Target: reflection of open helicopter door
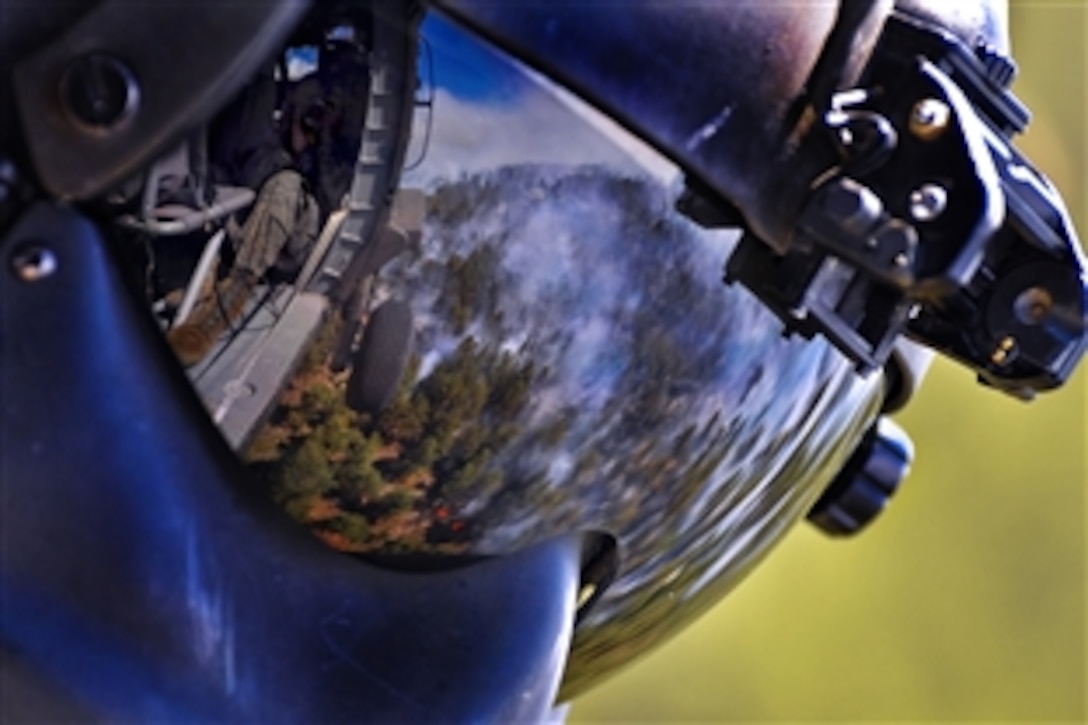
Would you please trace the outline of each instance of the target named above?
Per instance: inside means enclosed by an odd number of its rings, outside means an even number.
[[[414,347],[414,334],[411,308],[405,301],[391,299],[383,301],[372,311],[375,277],[385,263],[396,257],[412,243],[419,241],[424,221],[426,204],[424,191],[417,189],[401,189],[394,200],[389,222],[363,254],[356,272],[357,282],[342,307],[343,326],[331,356],[330,369],[335,372],[351,369],[345,392],[347,405],[359,412],[376,413],[390,403],[405,372]],[[424,113],[423,119],[415,118],[413,128],[419,130],[407,144],[415,148],[410,159],[403,159],[401,170],[406,172],[418,166],[426,156],[432,130],[435,93],[433,59],[430,47],[419,37],[420,63],[414,107]]]
[[[382,256],[390,233],[388,222],[410,132],[415,94],[418,5],[402,0],[372,0],[373,33],[370,57],[370,81],[360,147],[346,207],[332,213],[294,283],[270,292],[266,302],[258,306],[222,348],[189,371],[197,389],[231,445],[239,449],[246,444],[268,414],[330,310],[348,303],[373,269],[373,258]]]

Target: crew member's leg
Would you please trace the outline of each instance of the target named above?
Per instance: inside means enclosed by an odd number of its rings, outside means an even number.
[[[182,365],[193,366],[208,354],[221,334],[242,315],[258,281],[274,266],[305,258],[318,233],[319,215],[316,203],[306,190],[301,175],[292,170],[284,170],[270,177],[262,187],[244,224],[236,233],[237,252],[234,263],[228,275],[216,285],[215,292],[201,300],[187,319],[169,331],[167,337]]]

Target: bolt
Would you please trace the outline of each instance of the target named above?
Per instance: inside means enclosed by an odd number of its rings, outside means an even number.
[[[947,207],[948,195],[946,190],[937,184],[927,183],[912,192],[910,196],[910,213],[915,220],[921,222],[933,221],[941,215]]]
[[[97,134],[107,134],[115,131],[134,115],[140,100],[139,87],[131,70],[123,63],[114,57],[100,53],[91,53],[75,60],[62,74],[59,89],[61,103],[73,122],[86,132]]]
[[[914,136],[924,141],[931,141],[941,136],[947,128],[951,119],[951,110],[947,104],[937,99],[928,98],[917,101],[911,112],[909,122],[909,129]]]
[[[11,261],[13,270],[20,279],[26,282],[36,282],[51,276],[55,273],[58,267],[58,261],[54,253],[45,247],[31,246],[14,254]]]

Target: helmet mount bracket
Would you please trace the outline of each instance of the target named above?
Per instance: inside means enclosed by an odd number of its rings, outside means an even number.
[[[973,368],[982,382],[1021,398],[1063,384],[1083,353],[1086,304],[1083,258],[1059,196],[1010,143],[1010,136],[1026,127],[1028,112],[1005,88],[1015,71],[1011,63],[986,46],[972,52],[954,35],[900,14],[891,15],[858,88],[833,94],[822,125],[839,153],[840,163],[815,181],[799,215],[793,246],[782,256],[748,232],[726,265],[725,279],[750,289],[784,322],[789,333],[826,336],[865,373],[886,363],[895,340],[904,334]]]

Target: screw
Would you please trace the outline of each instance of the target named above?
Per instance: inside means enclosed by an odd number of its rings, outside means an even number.
[[[914,136],[924,141],[931,141],[942,135],[947,128],[951,119],[951,110],[946,103],[937,99],[928,98],[917,101],[911,112],[909,122],[909,129]]]
[[[91,53],[75,60],[62,74],[59,89],[61,103],[74,123],[87,132],[97,134],[107,134],[115,131],[134,115],[140,100],[139,87],[131,70],[123,63],[114,57],[100,53]]]
[[[932,221],[941,215],[947,206],[948,196],[947,191],[939,185],[930,183],[923,185],[910,194],[910,213],[916,221],[925,222]]]
[[[20,279],[26,282],[36,282],[51,276],[55,273],[58,267],[58,261],[54,253],[46,247],[32,246],[14,254],[11,261],[13,270]]]

